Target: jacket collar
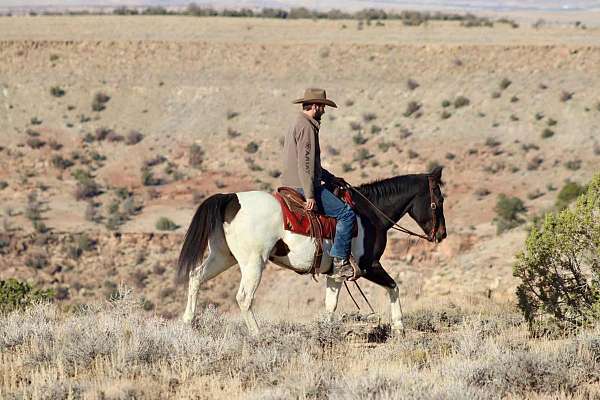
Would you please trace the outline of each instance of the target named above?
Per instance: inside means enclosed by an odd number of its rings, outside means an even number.
[[[300,114],[299,112],[301,118],[305,118],[308,121],[314,126],[317,131],[320,129],[320,124],[318,121],[301,111]]]

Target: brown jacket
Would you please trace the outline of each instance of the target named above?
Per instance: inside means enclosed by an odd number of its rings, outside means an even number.
[[[298,187],[303,187],[305,198],[314,198],[314,189],[316,185],[321,185],[321,181],[330,182],[335,177],[325,169],[321,167],[320,158],[319,133],[320,124],[314,119],[308,116],[304,112],[300,112],[293,126],[291,126],[285,137],[283,153],[283,170],[281,178],[283,186]]]

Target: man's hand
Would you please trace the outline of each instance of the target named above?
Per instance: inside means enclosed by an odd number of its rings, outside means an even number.
[[[314,210],[316,206],[316,202],[314,198],[309,198],[307,199],[306,200],[305,209],[309,211],[313,211]]]

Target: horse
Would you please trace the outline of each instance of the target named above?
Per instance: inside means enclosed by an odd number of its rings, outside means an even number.
[[[189,279],[189,284],[186,309],[181,319],[190,324],[195,316],[197,295],[201,284],[215,277],[237,263],[241,272],[241,280],[236,299],[247,328],[252,335],[260,332],[251,306],[267,261],[301,274],[310,272],[315,252],[315,238],[290,232],[284,228],[282,207],[272,194],[262,191],[248,191],[232,193],[218,193],[207,198],[199,205],[187,230],[178,260],[178,281]],[[380,259],[387,244],[387,230],[397,227],[397,222],[407,213],[416,222],[426,235],[414,234],[430,241],[439,243],[447,236],[443,211],[443,196],[440,190],[442,167],[437,167],[428,173],[397,176],[352,187],[354,208],[357,215],[358,235],[352,239],[351,253],[364,273],[363,278],[385,288],[388,293],[391,310],[391,327],[395,332],[404,331],[397,283],[383,268]],[[332,318],[336,309],[342,281],[326,276],[325,312]],[[333,241],[325,239],[323,243],[323,253],[320,270],[326,272],[332,261],[328,254]],[[208,256],[201,263],[207,246]]]

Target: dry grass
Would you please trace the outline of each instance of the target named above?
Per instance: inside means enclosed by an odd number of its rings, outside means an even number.
[[[340,322],[315,321],[307,324],[262,321],[262,331],[259,337],[249,337],[241,321],[219,316],[213,308],[203,309],[193,327],[146,314],[142,310],[143,303],[126,295],[113,302],[65,312],[52,305],[42,305],[0,317],[0,397],[8,399],[27,398],[69,399],[73,398],[108,399],[143,398],[263,398],[337,399],[446,398],[556,398],[598,396],[600,391],[596,382],[600,376],[600,327],[580,333],[576,336],[558,341],[528,338],[520,317],[507,309],[463,308],[455,306],[421,311],[406,317],[408,332],[406,337],[396,337],[383,344],[354,344],[344,340],[348,327]]]

